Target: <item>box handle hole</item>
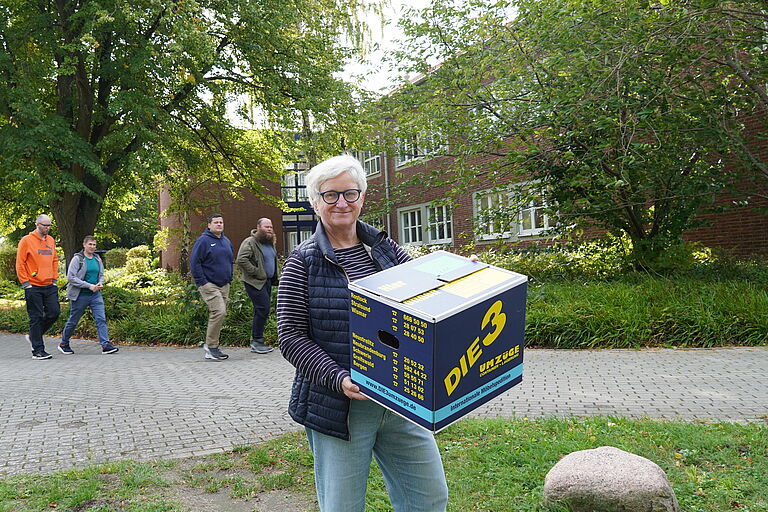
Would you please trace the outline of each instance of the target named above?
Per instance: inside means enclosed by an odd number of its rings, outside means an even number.
[[[398,338],[392,334],[383,330],[378,330],[378,339],[384,344],[390,347],[395,349],[399,349],[400,343]]]

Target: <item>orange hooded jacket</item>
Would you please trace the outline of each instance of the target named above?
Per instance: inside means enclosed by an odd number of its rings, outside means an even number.
[[[55,241],[49,234],[42,240],[39,233],[35,230],[22,238],[18,247],[16,259],[16,272],[20,283],[25,287],[27,283],[37,286],[47,286],[55,283],[58,277],[58,260]]]

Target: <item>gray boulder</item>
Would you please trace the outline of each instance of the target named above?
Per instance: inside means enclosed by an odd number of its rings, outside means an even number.
[[[546,475],[544,489],[544,505],[552,505],[556,503],[567,503],[574,512],[677,512],[679,508],[675,494],[664,472],[657,464],[643,457],[609,446],[574,452],[561,459]]]

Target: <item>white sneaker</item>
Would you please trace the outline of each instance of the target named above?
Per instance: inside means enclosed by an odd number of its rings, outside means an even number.
[[[206,359],[210,359],[218,361],[222,361],[228,358],[228,355],[221,352],[221,351],[218,347],[210,348],[205,343],[204,345],[205,354],[204,357]]]

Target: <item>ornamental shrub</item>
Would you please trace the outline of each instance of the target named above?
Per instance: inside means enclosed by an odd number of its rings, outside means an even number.
[[[150,270],[149,260],[142,258],[131,258],[129,257],[126,262],[125,267],[126,271],[130,274],[136,274],[146,272]]]
[[[111,285],[106,285],[103,289],[102,294],[108,319],[117,319],[129,317],[137,314],[140,303],[141,295],[130,289]]]
[[[109,250],[105,254],[105,267],[112,269],[113,268],[121,268],[125,266],[127,260],[127,256],[128,248],[114,248]]]
[[[16,251],[16,247],[9,244],[0,245],[0,279],[6,281],[17,282],[15,267]]]
[[[13,300],[24,300],[25,296],[23,290],[14,277],[14,281],[4,280],[6,279],[0,279],[0,298],[8,299]]]
[[[128,250],[126,255],[129,260],[134,258],[149,259],[151,255],[148,245],[139,245]]]

